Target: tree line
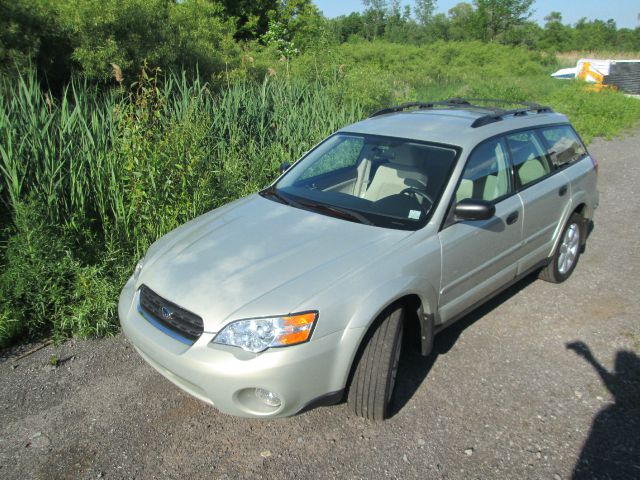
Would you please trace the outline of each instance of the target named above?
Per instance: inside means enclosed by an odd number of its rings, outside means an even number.
[[[622,51],[640,51],[640,29],[618,28],[614,20],[589,20],[583,17],[573,25],[564,24],[561,12],[551,11],[544,18],[544,26],[532,20],[534,0],[474,0],[470,2],[460,2],[445,13],[436,13],[437,0],[415,0],[413,10],[409,5],[401,6],[400,0],[363,0],[364,11],[341,16],[327,21],[333,37],[341,43],[358,39],[368,40],[385,39],[393,42],[419,44],[440,40],[449,41],[465,41],[472,40],[491,41],[514,45],[524,45],[532,49],[554,52],[603,49]]]
[[[413,7],[401,5],[400,0],[363,0],[364,11],[329,19],[310,0],[0,0],[0,69],[6,74],[35,67],[44,81],[53,88],[66,84],[73,73],[78,73],[93,82],[105,82],[139,70],[144,63],[167,70],[199,70],[200,74],[222,78],[253,59],[253,52],[267,50],[276,58],[285,58],[346,42],[384,40],[397,43],[422,45],[438,41],[463,41],[474,40],[524,46],[537,50],[558,51],[598,49],[640,51],[640,29],[618,28],[613,20],[580,20],[574,25],[565,25],[559,12],[549,12],[543,26],[531,20],[533,0],[476,0],[459,3],[445,13],[436,13],[437,0],[414,0]]]

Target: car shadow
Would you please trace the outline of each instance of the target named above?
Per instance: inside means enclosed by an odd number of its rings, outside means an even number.
[[[389,412],[389,417],[395,416],[408,403],[429,373],[440,356],[447,354],[456,342],[464,330],[524,289],[537,279],[537,273],[534,273],[517,282],[487,302],[453,324],[435,336],[433,351],[428,357],[423,357],[420,353],[419,345],[414,340],[420,338],[417,322],[410,322],[401,355],[397,376],[393,400]]]
[[[614,398],[614,403],[603,408],[596,415],[573,472],[572,479],[607,479],[640,478],[640,357],[632,351],[620,350],[616,354],[613,372],[607,371],[594,356],[587,345],[582,342],[567,343],[567,348],[574,351],[593,367],[603,384]]]

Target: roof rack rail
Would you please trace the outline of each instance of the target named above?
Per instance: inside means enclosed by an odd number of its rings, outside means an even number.
[[[429,102],[408,102],[395,106],[382,109],[375,112],[368,118],[370,118],[391,113],[395,113],[410,109],[410,108],[425,109],[431,109],[440,106],[451,106],[449,107],[460,106],[468,107],[472,106],[469,102],[461,98],[451,98],[453,99]]]
[[[414,108],[419,109],[434,109],[439,107],[458,108],[471,108],[491,111],[492,113],[477,118],[471,125],[472,128],[476,128],[502,120],[504,116],[524,116],[530,113],[549,113],[553,112],[551,107],[529,102],[517,102],[499,99],[484,99],[480,98],[466,99],[456,97],[446,100],[427,102],[410,102],[376,111],[369,118],[392,113],[395,113]],[[519,108],[505,109],[496,105],[522,105]],[[494,105],[478,105],[471,102],[481,102]]]

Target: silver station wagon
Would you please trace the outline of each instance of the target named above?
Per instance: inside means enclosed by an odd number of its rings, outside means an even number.
[[[290,416],[314,407],[347,400],[356,414],[376,421],[387,417],[392,400],[404,334],[416,330],[423,355],[430,355],[435,334],[525,275],[538,272],[542,279],[558,283],[570,277],[582,253],[597,203],[597,166],[566,117],[538,104],[509,105],[496,101],[454,99],[429,103],[411,103],[385,109],[328,137],[291,166],[283,165],[283,174],[268,188],[196,218],[153,243],[122,291],[118,309],[123,331],[142,357],[165,377],[190,394],[229,414],[258,417]]]

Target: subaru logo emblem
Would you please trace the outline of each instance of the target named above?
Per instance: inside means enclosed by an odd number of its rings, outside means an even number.
[[[161,311],[162,313],[162,315],[165,320],[169,320],[173,315],[174,312],[169,309],[166,307],[162,307]]]

